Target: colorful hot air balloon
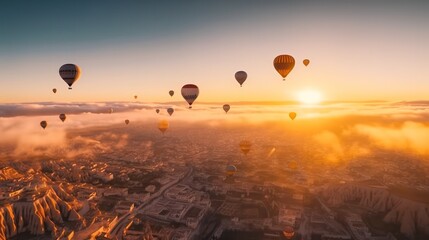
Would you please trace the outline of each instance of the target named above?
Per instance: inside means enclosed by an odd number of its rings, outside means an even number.
[[[131,122],[127,119],[125,121],[126,126],[127,125]]]
[[[156,109],[156,113],[159,114],[160,110],[158,109]]]
[[[227,114],[230,109],[230,105],[228,104],[224,104],[223,107],[223,109]]]
[[[289,115],[289,116],[293,121],[296,117],[298,115],[294,112],[290,112]]]
[[[247,154],[250,150],[252,145],[251,142],[250,142],[246,140],[242,140],[239,145],[242,152],[246,155],[247,155]]]
[[[174,95],[174,91],[172,90],[171,91],[170,89],[169,94],[171,97]]]
[[[60,120],[63,122],[66,120],[66,115],[63,113],[59,115]]]
[[[304,65],[307,66],[308,66],[308,65],[310,62],[310,60],[308,59],[304,59],[303,62]]]
[[[168,108],[167,111],[170,116],[174,113],[174,109],[172,108]]]
[[[167,130],[169,126],[169,122],[168,121],[164,119],[165,120],[160,120],[158,124],[158,129],[164,134],[166,130]]]
[[[61,66],[59,70],[59,73],[62,79],[68,84],[70,90],[71,89],[73,88],[71,87],[79,78],[81,74],[81,70],[77,65],[73,64],[65,64]]]
[[[235,73],[235,78],[242,88],[242,84],[246,81],[247,77],[247,73],[244,71],[239,71]]]
[[[134,99],[137,99],[139,97],[136,95],[135,94]]]
[[[290,72],[291,72],[294,67],[295,63],[295,59],[292,56],[288,55],[280,55],[276,57],[273,62],[275,68],[278,72],[283,78],[284,81],[286,77]]]
[[[292,239],[294,237],[295,233],[293,227],[289,226],[286,226],[284,230],[283,229],[283,234],[286,238],[287,239]]]
[[[192,84],[187,84],[183,86],[181,90],[181,93],[184,99],[188,102],[189,106],[189,108],[192,108],[192,105],[194,101],[195,101],[199,94],[199,89],[196,85]]]
[[[226,168],[226,175],[228,176],[232,176],[237,172],[237,168],[233,165],[228,165]]]
[[[58,91],[56,90],[58,89],[54,88],[52,89],[53,93],[56,93]]]
[[[45,121],[41,121],[40,124],[40,125],[44,130],[47,126],[47,122]]]

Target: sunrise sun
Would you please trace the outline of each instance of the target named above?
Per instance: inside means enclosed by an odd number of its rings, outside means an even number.
[[[297,99],[300,103],[305,104],[319,104],[322,100],[322,96],[320,92],[316,90],[303,90],[297,93]]]

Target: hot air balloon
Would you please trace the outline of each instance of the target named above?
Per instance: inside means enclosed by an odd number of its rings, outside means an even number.
[[[166,120],[160,120],[158,124],[158,129],[164,134],[166,130],[167,130],[169,126],[169,122]]]
[[[53,93],[56,93],[58,91],[56,90],[58,89],[54,88],[52,89]]]
[[[295,59],[292,56],[288,55],[280,55],[276,57],[273,62],[275,68],[278,72],[283,78],[284,81],[286,77],[290,72],[291,72],[294,67],[295,63]]]
[[[81,70],[77,65],[73,64],[65,64],[61,66],[59,70],[59,73],[62,79],[68,84],[70,90],[71,89],[73,88],[71,87],[79,78],[81,74]]]
[[[183,86],[181,90],[181,93],[184,99],[188,102],[189,106],[189,108],[192,108],[192,105],[194,101],[195,101],[199,94],[199,90],[197,86],[193,84],[187,84]]]
[[[252,145],[251,142],[250,142],[246,140],[242,140],[239,145],[242,152],[246,155],[247,155],[247,154],[250,150]]]
[[[160,110],[158,109],[156,109],[156,113],[159,114]]]
[[[307,66],[308,66],[308,65],[310,62],[310,60],[308,59],[304,59],[303,62],[304,65]]]
[[[167,111],[170,116],[174,113],[174,109],[172,108],[168,108]]]
[[[237,172],[237,168],[233,165],[228,165],[226,168],[226,175],[228,176],[232,176]]]
[[[288,168],[293,170],[296,169],[297,169],[298,165],[296,161],[290,161],[288,164]]]
[[[40,125],[44,130],[47,126],[47,122],[45,121],[41,121],[40,124]]]
[[[239,71],[235,73],[235,78],[242,88],[242,84],[246,81],[247,77],[247,73],[244,71]]]
[[[127,125],[131,122],[127,119],[125,121],[126,126]]]
[[[174,95],[174,91],[172,90],[171,91],[170,89],[169,94],[171,97]]]
[[[63,122],[66,120],[66,115],[63,113],[59,115],[60,120]]]
[[[112,109],[114,108],[110,108],[109,111],[110,114],[112,114],[114,110]]]
[[[298,115],[294,112],[290,112],[289,115],[289,116],[293,121],[296,117]]]
[[[136,99],[139,97],[136,95],[133,97]]]
[[[293,227],[289,226],[286,226],[284,230],[283,229],[283,234],[286,238],[287,239],[292,239],[294,237],[295,233]]]
[[[223,107],[223,109],[227,114],[230,109],[230,105],[228,104],[224,104]]]

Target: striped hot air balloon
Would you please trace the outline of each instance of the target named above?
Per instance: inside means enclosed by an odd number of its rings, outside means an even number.
[[[66,82],[69,87],[69,89],[73,89],[72,88],[71,86],[79,79],[81,74],[81,70],[77,65],[73,64],[65,64],[61,66],[59,70],[59,73],[62,79]]]
[[[273,64],[278,73],[283,77],[283,80],[285,80],[286,76],[291,72],[295,65],[295,60],[292,56],[288,55],[279,55],[274,59]]]
[[[232,165],[228,165],[226,168],[226,175],[229,176],[233,176],[237,171],[237,170],[236,166]]]
[[[192,105],[194,101],[195,101],[199,94],[199,89],[196,85],[192,84],[187,84],[183,86],[181,90],[181,93],[184,99],[188,102],[189,106],[189,108],[192,108]]]

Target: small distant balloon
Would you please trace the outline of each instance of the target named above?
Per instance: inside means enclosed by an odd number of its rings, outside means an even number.
[[[292,239],[294,237],[295,233],[293,227],[289,226],[286,226],[284,230],[283,229],[283,234],[286,238],[287,239]]]
[[[54,88],[52,89],[53,93],[56,93],[58,91],[56,90],[58,89]]]
[[[158,124],[158,129],[164,134],[166,130],[167,130],[169,126],[169,122],[168,121],[164,119],[165,120],[160,120]]]
[[[72,85],[79,79],[81,74],[81,70],[77,65],[73,64],[65,64],[61,66],[59,70],[59,73],[62,79],[66,82],[69,87],[69,89],[72,89]]]
[[[286,76],[291,72],[294,67],[295,63],[295,59],[292,56],[288,55],[280,55],[276,57],[273,62],[274,67],[277,71],[283,78],[283,80],[285,80]]]
[[[170,116],[174,113],[174,109],[172,108],[168,108],[167,111]]]
[[[139,97],[136,95],[134,95],[134,99],[137,99]]]
[[[169,94],[171,97],[174,95],[174,91],[172,90],[171,91],[170,89]]]
[[[232,165],[228,165],[226,168],[226,175],[229,176],[233,176],[237,171],[237,170],[236,166]]]
[[[183,97],[187,102],[189,104],[189,108],[192,108],[192,105],[193,103],[197,98],[199,94],[199,89],[196,85],[192,84],[187,84],[183,86],[181,90],[181,93]]]
[[[159,114],[160,110],[158,109],[156,109],[156,113]]]
[[[289,116],[293,121],[296,117],[298,115],[294,112],[290,112],[289,115]]]
[[[293,170],[296,169],[297,169],[298,165],[296,161],[290,161],[288,164],[288,168]]]
[[[252,146],[251,142],[250,142],[246,140],[242,140],[239,145],[241,151],[242,151],[246,156],[251,149],[251,145]]]
[[[111,114],[114,112],[113,108],[110,108],[109,111],[110,115]]]
[[[47,122],[45,121],[41,121],[40,124],[40,125],[44,130],[47,126]]]
[[[242,88],[242,84],[246,81],[247,77],[247,73],[244,71],[239,71],[235,73],[235,78],[236,80],[240,85]]]
[[[125,121],[126,126],[127,125],[131,122],[127,119]]]
[[[304,59],[303,62],[304,65],[307,66],[309,65],[310,61],[309,59]]]
[[[230,109],[230,105],[228,104],[224,104],[223,107],[223,111],[224,109],[225,113],[229,113],[228,112]]]
[[[59,115],[60,120],[63,122],[66,120],[66,115],[63,113]]]

